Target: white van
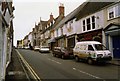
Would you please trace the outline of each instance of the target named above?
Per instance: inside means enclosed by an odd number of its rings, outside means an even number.
[[[110,51],[106,49],[107,48],[100,43],[101,42],[93,41],[84,41],[82,42],[77,42],[73,50],[73,53],[75,57],[75,60],[78,61],[81,59],[83,59],[87,60],[88,63],[91,64],[95,61],[98,62],[104,62],[112,60],[111,52]]]

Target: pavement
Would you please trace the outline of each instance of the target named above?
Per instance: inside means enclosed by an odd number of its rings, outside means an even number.
[[[33,80],[32,78],[33,78],[30,74],[29,72],[24,65],[22,61],[18,55],[16,50],[14,48],[12,54],[11,62],[8,67],[6,72],[6,76],[5,81],[12,81],[10,80],[18,81],[22,80],[23,81],[32,81],[30,80],[34,81]],[[109,62],[109,64],[116,65],[116,66],[120,66],[120,59],[113,59],[113,60]]]
[[[29,74],[23,63],[15,50],[16,49],[13,49],[12,54],[11,61],[8,67],[7,66],[6,74],[5,81],[13,81],[11,80],[18,81],[22,81],[20,80],[25,81],[31,81],[30,78],[31,76],[27,74]]]

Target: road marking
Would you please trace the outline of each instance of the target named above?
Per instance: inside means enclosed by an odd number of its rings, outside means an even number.
[[[40,77],[38,76],[32,68],[23,57],[17,49],[16,50],[21,59],[24,63],[34,78],[36,80],[41,81]]]
[[[99,77],[98,77],[86,72],[80,70],[75,68],[72,69],[82,73],[90,76],[97,79],[103,79]],[[105,81],[104,78],[103,81]]]
[[[62,64],[61,63],[55,60],[48,58],[48,60],[52,61],[58,64]]]

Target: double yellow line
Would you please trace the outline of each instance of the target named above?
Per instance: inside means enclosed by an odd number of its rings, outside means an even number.
[[[17,49],[15,49],[18,54],[25,65],[34,78],[36,80],[41,81],[40,77],[38,76],[32,68],[23,57]]]

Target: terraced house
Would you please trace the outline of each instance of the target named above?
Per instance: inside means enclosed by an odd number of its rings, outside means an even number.
[[[112,56],[115,58],[120,58],[120,36],[120,1],[118,0],[115,1],[117,2],[90,2],[90,1],[82,3],[81,5],[66,16],[64,16],[64,8],[63,4],[60,4],[59,9],[59,16],[56,18],[55,19],[51,13],[50,18],[48,21],[44,21],[40,19],[40,21],[37,26],[36,24],[35,27],[34,29],[33,27],[33,35],[34,41],[33,46],[37,45],[40,46],[45,45],[49,45],[51,49],[51,50],[55,47],[68,47],[72,48],[75,46],[76,42],[83,41],[92,41],[92,40],[101,42],[103,44],[112,52]]]
[[[55,27],[50,30],[55,30],[53,31],[57,33],[53,33],[51,37],[54,37],[51,39],[54,39],[54,44],[52,47],[56,46],[63,47],[69,47],[73,48],[74,47],[76,42],[81,41],[89,41],[93,40],[98,41],[102,43],[112,52],[112,56],[115,58],[120,58],[119,51],[120,53],[120,48],[118,44],[120,43],[120,35],[119,31],[120,27],[120,21],[119,23],[120,17],[119,13],[120,9],[119,7],[120,5],[120,1],[115,1],[117,2],[85,2],[64,18],[56,25],[55,26]]]
[[[13,20],[14,16],[13,14],[14,8],[12,4],[12,0],[11,2],[9,2],[6,0],[1,0],[0,3],[0,81],[4,80],[5,79],[6,69],[8,66],[11,60],[11,56],[13,44],[13,31],[14,33],[13,28]]]

